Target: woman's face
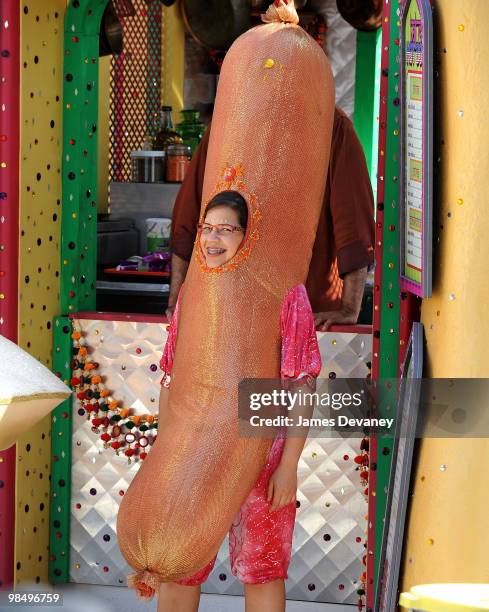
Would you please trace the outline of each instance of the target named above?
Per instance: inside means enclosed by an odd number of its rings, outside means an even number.
[[[205,217],[200,237],[200,244],[207,266],[211,268],[215,268],[228,262],[236,253],[244,237],[245,229],[233,231],[232,227],[240,227],[239,217],[237,212],[224,204],[211,209]]]

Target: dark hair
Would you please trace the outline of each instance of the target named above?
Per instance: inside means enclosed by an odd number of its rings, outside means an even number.
[[[240,225],[242,228],[246,229],[248,221],[248,207],[246,201],[239,192],[230,190],[228,191],[224,191],[219,193],[210,200],[205,209],[204,218],[210,210],[219,206],[226,206],[237,212]]]

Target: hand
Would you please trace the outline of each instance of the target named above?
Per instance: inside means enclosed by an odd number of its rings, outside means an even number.
[[[314,314],[314,323],[318,331],[327,331],[332,324],[339,324],[343,325],[348,324],[356,324],[357,320],[357,314],[351,310],[346,308],[335,311],[321,312]]]
[[[165,312],[166,318],[167,316],[168,323],[170,323],[173,316],[175,310],[175,306],[171,306],[169,304]]]
[[[267,495],[267,500],[271,505],[268,511],[273,512],[295,501],[297,490],[297,467],[284,464],[281,462],[271,476],[269,481]]]

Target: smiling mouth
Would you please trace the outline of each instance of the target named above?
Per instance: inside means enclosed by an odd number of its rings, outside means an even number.
[[[213,256],[217,256],[222,254],[225,253],[225,249],[217,248],[207,248],[206,251],[207,255]]]

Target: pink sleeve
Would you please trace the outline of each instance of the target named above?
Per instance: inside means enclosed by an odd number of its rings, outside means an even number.
[[[180,290],[177,300],[174,313],[170,323],[167,328],[168,334],[162,357],[160,361],[160,368],[164,373],[164,375],[160,382],[161,385],[167,388],[169,387],[170,383],[175,351],[176,340],[177,336],[178,322],[180,299],[181,292]]]
[[[303,376],[309,376],[315,378],[319,375],[322,363],[316,335],[312,310],[304,285],[298,285],[290,290],[283,302],[281,312],[282,351],[281,356],[281,379],[296,379]]]

